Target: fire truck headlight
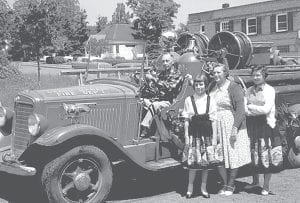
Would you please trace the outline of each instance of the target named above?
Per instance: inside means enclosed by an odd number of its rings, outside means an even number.
[[[37,114],[33,114],[28,117],[28,130],[31,135],[35,136],[39,135],[44,132],[47,128],[48,127],[47,124],[46,119],[41,115]]]
[[[13,112],[9,109],[2,106],[0,106],[0,127],[3,127],[11,118],[12,120],[13,114]]]

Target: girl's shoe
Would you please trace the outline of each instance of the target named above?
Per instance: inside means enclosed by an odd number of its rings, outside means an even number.
[[[233,194],[235,189],[234,185],[233,187],[227,186],[227,189],[224,194],[225,196],[229,196]]]
[[[210,198],[210,194],[206,191],[207,192],[201,191],[202,196],[205,198]]]

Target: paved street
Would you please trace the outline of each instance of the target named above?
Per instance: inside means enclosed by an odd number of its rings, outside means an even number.
[[[217,195],[217,190],[216,185],[209,184],[208,189],[211,194],[211,199],[204,199],[200,194],[200,183],[198,182],[195,187],[196,193],[196,197],[191,199],[186,199],[183,195],[186,191],[185,185],[187,180],[185,178],[183,174],[174,174],[170,176],[166,175],[149,180],[149,182],[142,182],[136,181],[130,182],[125,185],[121,185],[113,191],[115,194],[115,198],[113,195],[109,202],[115,203],[134,202],[152,203],[153,202],[171,203],[178,202],[208,202],[212,203],[229,202],[247,202],[251,203],[255,202],[293,203],[300,202],[300,169],[288,169],[272,177],[270,189],[274,194],[267,196],[261,196],[258,189],[246,192],[243,188],[246,184],[251,182],[251,177],[239,178],[236,182],[236,194],[228,197]]]
[[[271,181],[271,190],[274,194],[267,196],[263,196],[256,194],[260,191],[256,190],[246,192],[242,189],[246,184],[252,180],[248,177],[244,178],[240,178],[236,181],[237,193],[228,197],[217,195],[217,189],[215,185],[211,184],[209,186],[209,190],[211,194],[211,199],[204,199],[199,193],[199,182],[197,183],[195,188],[197,197],[187,200],[183,195],[185,191],[186,178],[183,173],[166,172],[156,176],[134,180],[120,180],[116,182],[108,201],[110,203],[118,203],[137,202],[147,203],[160,202],[164,203],[185,202],[210,202],[215,203],[224,202],[242,202],[251,203],[255,202],[260,203],[266,202],[273,203],[295,203],[300,202],[300,169],[288,169],[278,174],[274,175]],[[1,181],[0,186],[0,203],[4,203],[10,200],[10,203],[41,203],[40,199],[34,197],[41,193],[35,188],[30,178],[18,177],[5,174],[0,174]]]

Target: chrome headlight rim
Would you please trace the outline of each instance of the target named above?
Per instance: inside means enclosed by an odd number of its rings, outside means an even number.
[[[36,114],[31,114],[28,118],[28,129],[29,133],[33,136],[37,136],[40,132],[41,128],[41,121],[40,117]]]
[[[2,127],[6,124],[7,120],[7,109],[5,107],[1,106],[0,107],[0,127]]]

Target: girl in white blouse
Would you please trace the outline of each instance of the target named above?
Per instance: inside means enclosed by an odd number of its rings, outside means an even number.
[[[214,153],[214,147],[216,146],[217,142],[215,122],[216,105],[215,101],[206,94],[206,88],[208,84],[208,80],[205,74],[198,74],[193,83],[194,93],[193,95],[185,99],[184,109],[182,114],[185,119],[185,141],[186,147],[183,159],[186,165],[189,170],[189,177],[188,190],[186,196],[188,198],[192,197],[193,191],[193,185],[195,178],[197,170],[202,170],[202,179],[201,190],[202,196],[206,198],[211,198],[206,188],[206,184],[207,180],[208,172],[212,165],[210,162]]]

